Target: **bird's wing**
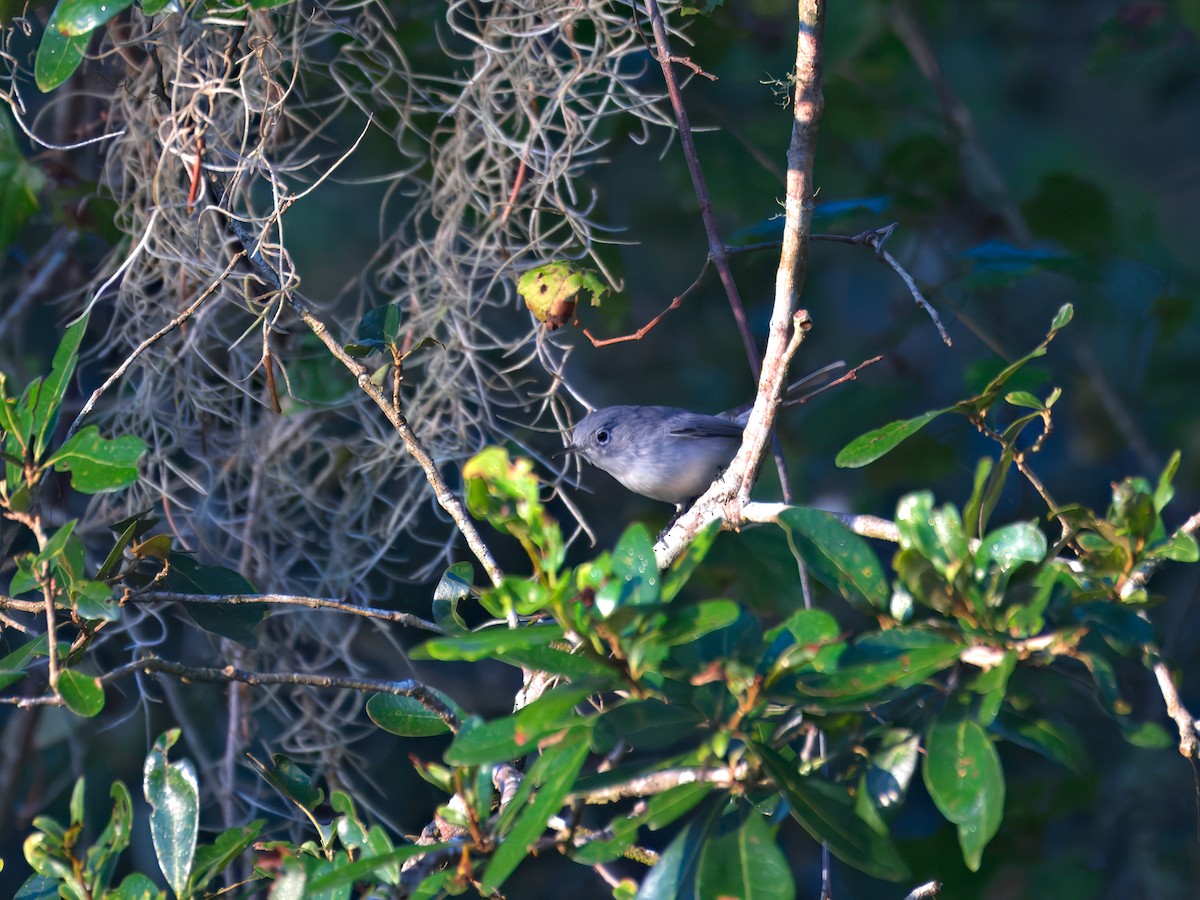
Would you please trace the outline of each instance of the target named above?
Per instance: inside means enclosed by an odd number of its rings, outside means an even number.
[[[737,438],[743,433],[743,426],[725,418],[694,413],[681,413],[676,415],[671,423],[669,433],[673,436],[687,438],[720,437]]]

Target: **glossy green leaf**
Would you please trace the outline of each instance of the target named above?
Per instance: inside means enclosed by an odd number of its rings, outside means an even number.
[[[822,610],[806,609],[795,612],[780,626],[768,634],[771,642],[759,667],[759,671],[775,673],[769,680],[773,681],[776,674],[810,664],[822,650],[836,642],[841,628],[833,616]]]
[[[864,539],[854,534],[831,514],[804,507],[792,507],[778,514],[777,520],[788,536],[789,542],[818,579],[847,598],[863,598],[876,609],[886,609],[890,593],[885,575],[877,556]]]
[[[97,426],[88,426],[73,435],[47,462],[58,471],[70,473],[73,488],[85,494],[95,494],[121,489],[135,483],[138,477],[138,463],[146,450],[146,445],[141,439],[129,434],[112,440],[101,437]]]
[[[841,860],[875,877],[896,882],[908,877],[908,870],[891,841],[873,830],[854,810],[854,803],[846,789],[815,776],[802,776],[796,765],[765,745],[755,744],[754,751],[788,803],[790,813],[816,841],[826,844],[831,852]]]
[[[113,806],[110,818],[105,828],[88,850],[85,858],[84,873],[85,880],[94,895],[103,896],[111,882],[121,853],[129,846],[133,824],[132,801],[127,787],[121,781],[115,781],[110,788],[110,796]]]
[[[529,769],[515,797],[501,816],[502,842],[493,855],[483,877],[481,891],[485,894],[500,887],[526,856],[544,832],[551,816],[560,811],[588,754],[588,742],[586,733],[576,732],[545,750]]]
[[[67,328],[54,355],[51,372],[40,385],[32,411],[31,430],[34,440],[34,459],[41,459],[56,425],[62,402],[77,365],[78,353],[88,322],[88,317],[84,316]],[[97,491],[82,491],[86,493],[94,493]],[[140,444],[144,447],[136,438],[131,438]]]
[[[590,730],[591,721],[575,712],[575,707],[592,693],[590,688],[560,687],[550,691],[513,715],[485,723],[471,719],[466,722],[444,755],[445,762],[454,765],[484,765],[524,756],[539,749],[539,744],[547,738],[556,742],[576,730]]]
[[[606,684],[615,685],[620,679],[620,673],[615,665],[582,652],[571,653],[551,646],[536,646],[498,652],[492,658],[513,666],[562,676],[570,680],[592,679],[597,685]]]
[[[636,896],[636,900],[685,900],[696,897],[696,880],[702,853],[717,822],[723,805],[713,800],[706,803],[670,843],[657,862],[645,877]]]
[[[248,759],[261,777],[278,790],[281,794],[300,808],[311,812],[324,801],[325,795],[322,789],[313,785],[312,780],[304,770],[284,754],[277,753],[272,755],[272,766],[267,766],[248,754]]]
[[[655,639],[662,644],[668,646],[690,643],[712,632],[730,625],[739,618],[741,611],[737,604],[728,600],[710,600],[684,607],[669,607],[667,621],[657,628],[654,635]]]
[[[598,752],[606,752],[622,739],[638,750],[662,750],[690,737],[692,743],[698,743],[700,738],[698,730],[703,718],[697,711],[679,703],[667,703],[654,699],[633,700],[610,707],[597,717],[594,738]]]
[[[141,6],[143,15],[149,17],[159,14],[171,4],[172,0],[143,0]]]
[[[376,693],[369,698],[366,707],[367,714],[374,723],[389,733],[409,737],[423,737],[446,733],[450,729],[442,718],[414,697],[387,693]],[[461,712],[451,698],[432,688],[426,688],[460,716]]]
[[[238,573],[225,567],[200,565],[194,558],[180,552],[172,552],[169,557],[170,568],[164,583],[164,589],[180,593],[219,596],[234,595],[245,596],[259,593],[252,584]],[[243,603],[184,603],[183,607],[196,624],[208,632],[228,638],[253,649],[259,643],[254,630],[268,614],[268,608],[265,604]]]
[[[413,659],[429,659],[447,661],[476,661],[493,657],[504,653],[529,648],[544,647],[549,644],[563,639],[562,627],[554,625],[542,626],[529,626],[513,629],[501,626],[495,626],[466,634],[435,638],[415,648],[410,654]]]
[[[41,91],[48,92],[56,88],[67,80],[76,70],[84,58],[91,35],[69,36],[63,34],[58,27],[56,9],[48,21],[36,54],[34,66],[35,83]]]
[[[104,900],[162,900],[166,896],[149,877],[141,873],[134,873],[125,877],[117,888],[106,894]]]
[[[895,629],[875,635],[880,639],[874,642],[863,639],[848,648],[821,671],[803,672],[796,677],[799,690],[816,696],[847,700],[854,698],[867,698],[889,687],[906,688],[916,685],[953,664],[962,652],[962,645],[925,632]]]
[[[920,738],[906,729],[891,729],[885,736],[880,749],[871,754],[865,777],[865,790],[873,805],[880,810],[898,807],[902,804],[920,759]]]
[[[1161,513],[1175,495],[1173,482],[1182,458],[1181,451],[1176,449],[1172,454],[1161,474],[1154,490],[1154,505],[1157,511]]]
[[[1011,651],[1004,653],[1000,663],[981,673],[970,684],[970,689],[980,697],[979,708],[976,719],[983,728],[989,727],[998,714],[1005,698],[1008,681],[1017,664],[1017,654]]]
[[[255,820],[244,826],[231,828],[218,834],[212,844],[201,844],[197,846],[188,885],[188,892],[193,895],[201,893],[215,877],[224,872],[227,867],[255,842],[261,833],[264,824],[264,820]]]
[[[952,407],[927,412],[914,418],[893,422],[858,437],[845,446],[836,456],[835,465],[840,468],[858,468],[875,461],[885,455],[906,439],[915,434],[936,417],[952,411]]]
[[[714,521],[699,533],[663,574],[662,601],[669,602],[681,591],[708,553],[722,529],[720,521]]]
[[[35,558],[33,564],[39,566],[53,559],[63,552],[70,537],[74,530],[77,520],[69,520],[48,539],[45,545]]]
[[[1038,563],[1044,559],[1048,549],[1046,537],[1032,522],[1017,522],[1000,528],[987,534],[983,539],[975,557],[976,570],[982,572],[993,564],[1002,572],[1010,572],[1024,562]]]
[[[120,13],[131,5],[132,0],[59,0],[55,12],[57,29],[67,36],[85,36]]]
[[[1046,405],[1034,395],[1026,391],[1013,391],[1004,396],[1005,401],[1011,405],[1024,408],[1028,408],[1041,411],[1046,408]]]
[[[660,595],[662,580],[654,555],[653,540],[644,525],[636,522],[622,534],[613,550],[611,559],[613,578],[620,586],[616,607],[637,606],[656,603]],[[612,610],[601,609],[602,614],[608,615]]]
[[[103,687],[98,679],[72,669],[65,669],[59,672],[56,689],[70,710],[76,714],[85,717],[94,717],[103,709],[105,700]]]
[[[305,881],[302,887],[302,897],[307,898],[352,896],[348,890],[343,894],[329,893],[343,889],[347,889],[356,884],[374,877],[381,869],[414,857],[444,849],[448,845],[443,844],[405,845],[383,854],[367,857],[339,865],[331,871]],[[273,900],[275,896],[274,891],[271,896]]]
[[[1150,555],[1184,563],[1194,563],[1200,560],[1200,545],[1192,534],[1180,531],[1172,535],[1162,543],[1151,549]]]
[[[993,724],[993,729],[1004,739],[1033,751],[1056,763],[1077,773],[1085,771],[1089,764],[1086,746],[1074,728],[1069,723],[1030,716],[1006,708],[1000,712]]]
[[[752,809],[740,828],[724,836],[711,838],[703,850],[697,883],[699,897],[725,898],[743,900],[790,900],[795,897],[796,887],[788,859],[776,842],[775,830],[760,813]]]
[[[445,570],[435,590],[432,606],[434,621],[449,633],[468,631],[468,627],[458,611],[459,603],[471,596],[474,576],[474,569],[471,563],[463,561],[451,565]]]
[[[159,736],[145,761],[143,772],[143,791],[151,809],[150,818],[151,836],[160,868],[168,884],[178,897],[184,895],[191,874],[199,825],[199,788],[194,768],[190,760],[168,761],[168,752],[178,739],[180,729],[172,729]]]
[[[957,826],[965,863],[971,871],[978,871],[984,849],[999,828],[1004,814],[1005,784],[999,757],[985,730],[975,720],[965,719],[938,719],[929,728],[925,740],[924,780],[931,797],[945,817]]]
[[[1175,745],[1175,739],[1157,722],[1149,722],[1123,724],[1122,733],[1126,741],[1135,747],[1152,750],[1161,750],[1169,748]]]

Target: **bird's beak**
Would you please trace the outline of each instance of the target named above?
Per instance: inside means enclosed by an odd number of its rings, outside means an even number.
[[[577,452],[578,448],[574,444],[570,444],[560,450],[553,453],[551,458],[559,458],[564,456],[569,453]]]

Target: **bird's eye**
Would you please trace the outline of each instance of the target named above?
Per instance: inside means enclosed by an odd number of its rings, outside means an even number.
[[[611,436],[608,430],[602,429],[595,433],[595,440],[598,445],[606,445],[610,440]]]

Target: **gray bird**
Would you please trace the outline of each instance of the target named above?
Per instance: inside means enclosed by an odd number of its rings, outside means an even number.
[[[751,407],[746,405],[715,415],[701,414],[678,408],[659,406],[614,406],[597,409],[580,420],[573,428],[570,442],[563,452],[575,452],[635,493],[679,506],[703,493],[732,459],[739,447]],[[840,362],[826,367],[789,386],[784,403],[794,403],[812,396],[796,397],[797,392],[845,364]]]

